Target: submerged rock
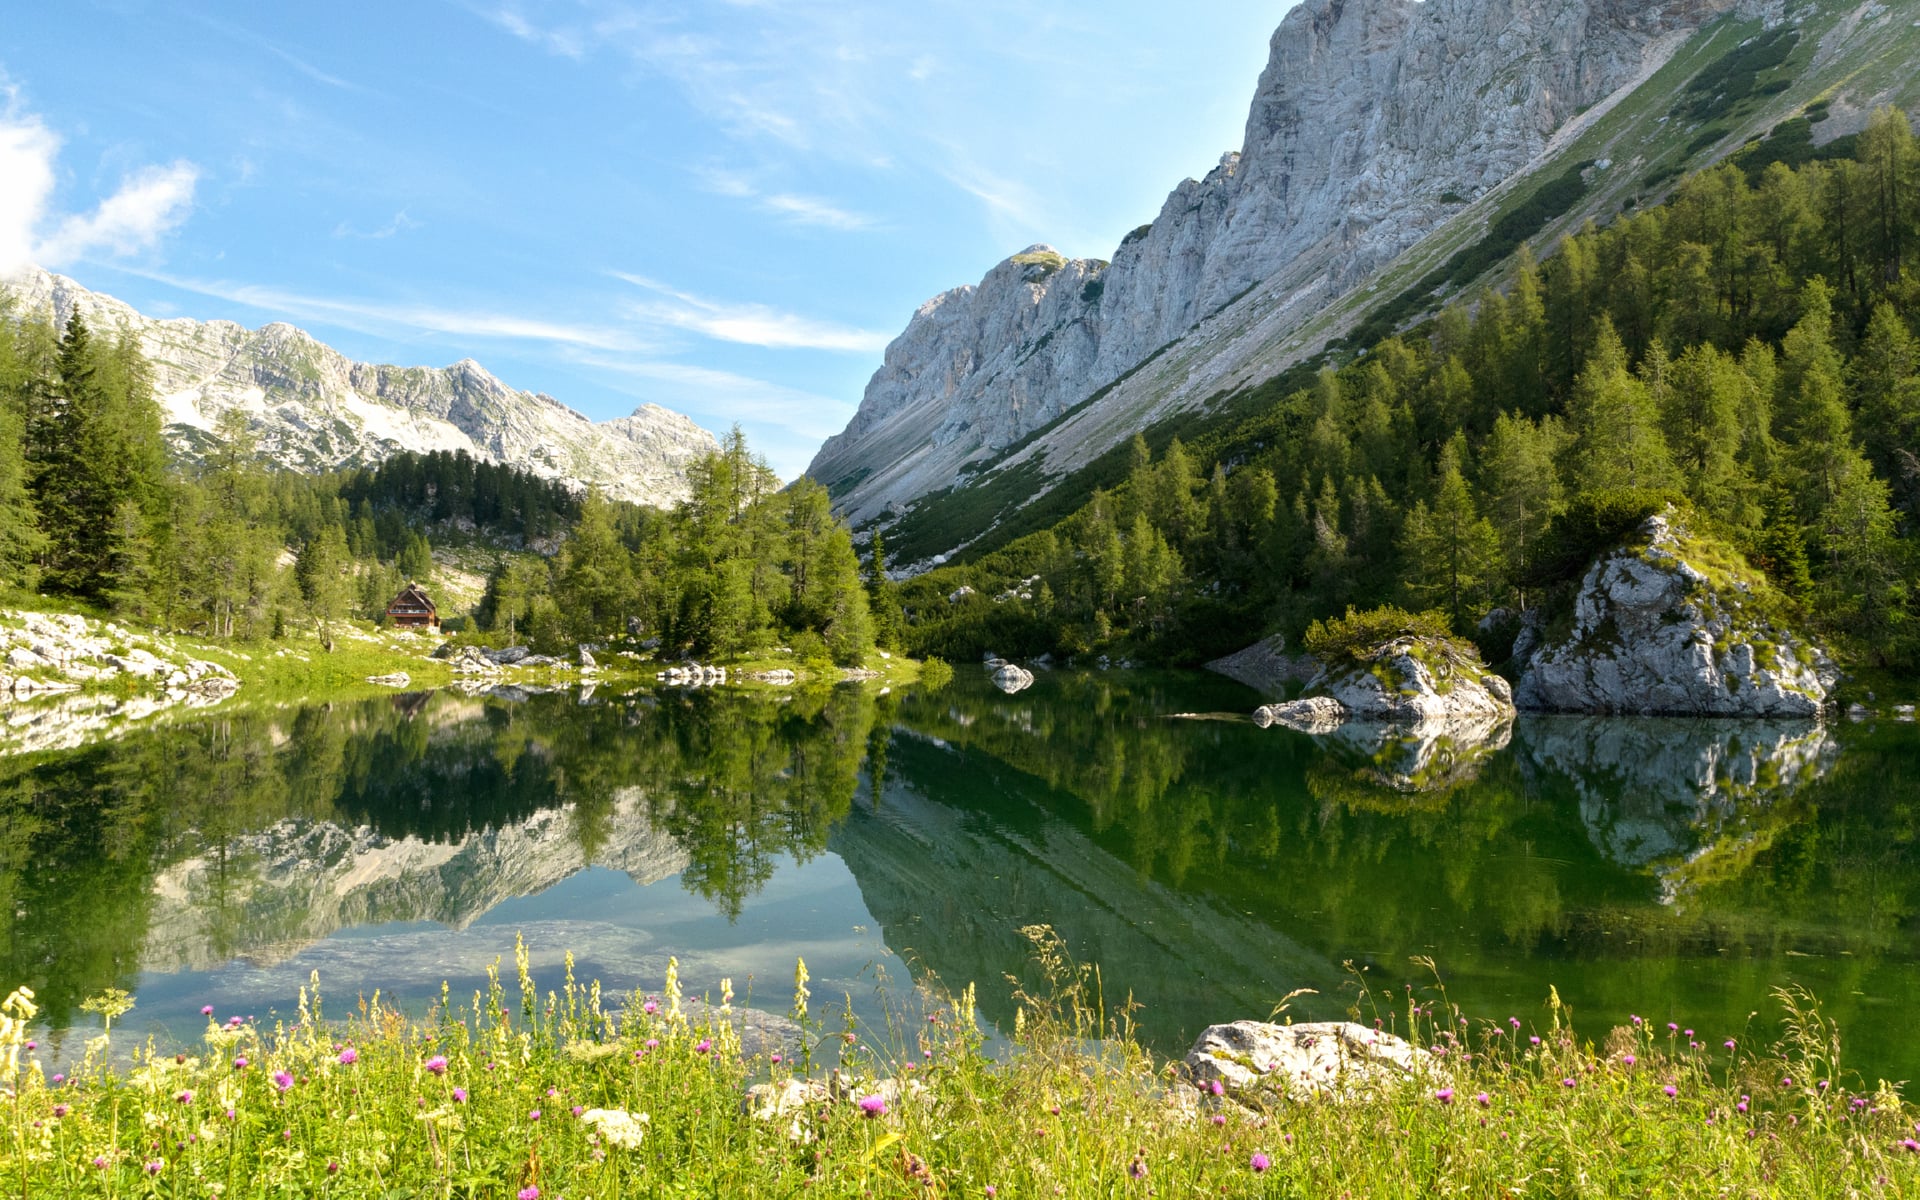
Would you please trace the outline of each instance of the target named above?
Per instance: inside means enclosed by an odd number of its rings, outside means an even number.
[[[1347,1021],[1280,1025],[1249,1020],[1206,1028],[1184,1058],[1189,1077],[1202,1087],[1218,1081],[1229,1095],[1242,1100],[1268,1099],[1348,1101],[1394,1085],[1409,1076],[1433,1074],[1434,1069],[1412,1044],[1395,1035]]]
[[[1743,563],[1728,565],[1729,553],[1690,534],[1670,510],[1648,517],[1631,542],[1602,556],[1588,569],[1576,595],[1571,632],[1532,651],[1515,694],[1519,707],[1544,711],[1618,714],[1813,717],[1821,714],[1839,674],[1825,651],[1809,638],[1783,626],[1770,611],[1771,586]]]
[[[1316,734],[1329,733],[1339,728],[1347,718],[1347,709],[1338,701],[1328,696],[1319,696],[1278,703],[1260,707],[1253,712],[1253,721],[1264,729],[1279,725],[1301,732]]]

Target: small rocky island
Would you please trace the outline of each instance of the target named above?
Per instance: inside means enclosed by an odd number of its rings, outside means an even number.
[[[1511,718],[1515,709],[1509,683],[1488,668],[1472,645],[1449,635],[1437,617],[1382,609],[1317,624],[1309,634],[1309,647],[1321,663],[1302,698],[1259,708],[1253,718],[1264,726],[1278,724],[1310,732],[1327,732],[1350,720],[1410,725],[1462,721],[1478,724],[1501,723]]]

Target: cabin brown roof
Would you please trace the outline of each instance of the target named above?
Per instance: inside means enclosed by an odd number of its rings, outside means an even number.
[[[411,583],[392,600],[388,607],[389,614],[406,613],[436,613],[437,609],[433,601],[417,583]]]

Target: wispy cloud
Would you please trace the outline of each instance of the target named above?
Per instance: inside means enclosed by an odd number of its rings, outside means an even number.
[[[709,169],[698,172],[704,187],[713,194],[751,202],[757,208],[793,224],[850,232],[864,231],[877,228],[880,222],[868,215],[850,210],[822,198],[787,191],[764,192],[750,177],[734,171]]]
[[[761,304],[733,304],[702,298],[640,275],[612,271],[613,276],[661,298],[657,301],[632,305],[626,311],[637,320],[687,331],[715,340],[774,349],[807,349],[870,354],[884,348],[892,336],[882,332],[861,330],[780,311]]]
[[[396,212],[389,221],[370,231],[360,231],[347,222],[339,223],[333,231],[334,238],[369,240],[383,240],[391,238],[402,232],[422,227],[422,222],[412,219],[405,209]]]
[[[60,140],[39,117],[21,110],[16,91],[0,91],[5,103],[0,106],[0,277],[12,276],[30,264],[62,265],[90,254],[133,255],[153,247],[188,217],[201,171],[197,166],[184,160],[165,166],[148,166],[135,171],[90,213],[61,215],[51,210]]]
[[[508,313],[319,296],[265,286],[188,278],[150,271],[129,272],[177,289],[238,304],[286,319],[329,324],[387,338],[408,332],[481,339],[515,340],[610,352],[647,352],[658,348],[634,330],[592,325],[560,323]]]

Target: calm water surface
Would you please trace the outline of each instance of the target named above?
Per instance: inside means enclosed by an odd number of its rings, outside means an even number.
[[[612,989],[657,989],[671,954],[694,992],[729,976],[766,1008],[786,1008],[795,955],[807,957],[816,997],[847,995],[866,1021],[911,1000],[916,981],[977,982],[986,1018],[1010,1026],[1009,975],[1030,976],[1022,926],[1050,924],[1082,960],[1099,964],[1109,1003],[1131,994],[1145,1038],[1175,1053],[1209,1022],[1265,1015],[1285,993],[1311,987],[1295,1013],[1336,1017],[1356,1001],[1357,978],[1386,1000],[1434,982],[1415,956],[1434,960],[1451,998],[1477,1017],[1542,1021],[1550,983],[1591,1038],[1633,1013],[1698,1029],[1704,1040],[1772,1035],[1776,986],[1807,986],[1846,1032],[1852,1067],[1871,1077],[1920,1078],[1910,1008],[1920,993],[1920,735],[1913,727],[1527,718],[1488,743],[1390,738],[1355,730],[1325,738],[1175,714],[1249,711],[1254,694],[1206,675],[1055,674],[1011,698],[967,672],[941,694],[876,695],[847,687],[782,703],[725,693],[471,698],[448,692],[298,709],[236,711],[82,750],[0,760],[0,895],[14,914],[0,956],[0,983],[34,986],[53,1030],[88,1027],[78,1001],[111,985],[136,992],[133,1028],[191,1037],[202,1003],[239,1015],[283,1013],[316,969],[335,1012],[374,988],[414,1004],[472,990],[523,933],[543,986],[557,982],[563,952]]]

